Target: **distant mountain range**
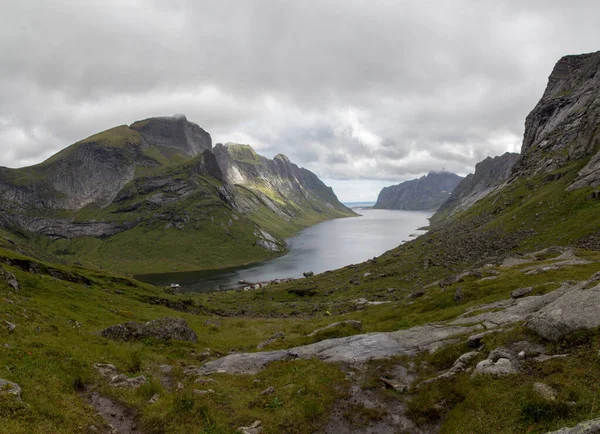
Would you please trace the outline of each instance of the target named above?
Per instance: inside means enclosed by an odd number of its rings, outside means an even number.
[[[377,201],[373,207],[377,209],[414,210],[437,210],[450,196],[450,195],[463,178],[453,173],[445,172],[431,172],[420,178],[383,188],[379,194]]]

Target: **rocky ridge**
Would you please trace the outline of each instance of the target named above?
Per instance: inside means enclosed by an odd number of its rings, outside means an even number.
[[[282,227],[290,234],[306,225],[306,220],[317,222],[332,218],[350,216],[355,214],[339,202],[333,191],[311,172],[292,163],[282,154],[271,160],[260,156],[249,146],[226,147],[219,145],[213,148],[210,134],[181,115],[171,117],[152,118],[108,130],[78,142],[38,165],[19,169],[0,168],[0,227],[18,233],[40,235],[54,240],[107,239],[135,230],[202,230],[204,239],[211,236],[207,221],[220,232],[240,243],[250,235],[250,244],[266,251],[279,253],[286,250],[280,233],[273,234],[268,222],[273,222],[278,230]],[[58,251],[76,253],[78,248],[69,243],[68,247],[57,247]],[[172,249],[168,238],[162,237],[165,250]],[[266,255],[257,251],[258,259],[264,259]],[[245,262],[253,260],[254,253],[250,253]]]
[[[549,174],[549,180],[561,178],[569,164],[585,157],[593,156],[587,165],[581,169],[578,177],[570,188],[578,188],[598,185],[598,153],[600,142],[598,130],[600,111],[600,52],[586,54],[565,56],[558,61],[548,79],[548,84],[542,97],[535,107],[526,118],[525,131],[522,148],[522,156],[515,167],[515,172],[521,176],[529,176],[539,173]]]
[[[391,186],[382,189],[373,208],[380,209],[413,210],[437,210],[448,198],[463,178],[453,173],[445,172],[430,172],[426,176]]]
[[[512,173],[512,169],[519,157],[519,154],[507,152],[501,156],[493,157],[488,157],[476,165],[474,173],[466,176],[456,187],[450,196],[438,209],[438,216],[449,216],[453,214],[467,209],[479,200],[485,197],[503,186],[505,182],[509,179]]]

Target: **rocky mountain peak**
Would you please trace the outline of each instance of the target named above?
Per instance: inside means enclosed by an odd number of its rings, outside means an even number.
[[[289,164],[291,163],[289,159],[286,155],[282,154],[278,154],[273,157],[274,161],[279,161],[284,163]]]
[[[212,140],[210,135],[198,125],[187,120],[186,116],[181,114],[170,117],[155,117],[133,123],[130,128],[140,133],[143,146],[144,145],[156,146],[175,149],[193,157],[202,153],[203,151],[212,149]]]
[[[558,61],[549,78],[547,87],[540,101],[526,118],[522,152],[522,157],[515,167],[515,171],[524,175],[553,172],[580,158],[596,153],[599,147],[598,132],[598,124],[600,113],[600,52],[586,54],[565,56]]]

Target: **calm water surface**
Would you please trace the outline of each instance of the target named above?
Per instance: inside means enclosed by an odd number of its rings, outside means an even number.
[[[287,240],[289,251],[286,255],[260,263],[238,268],[214,271],[186,272],[135,276],[140,280],[159,286],[164,286],[174,283],[180,284],[184,290],[200,292],[238,287],[238,281],[259,282],[280,278],[301,277],[303,272],[312,271],[316,274],[355,263],[360,263],[395,247],[418,234],[423,234],[416,229],[427,225],[432,212],[377,210],[366,208],[353,208],[361,216],[353,218],[346,218],[327,221],[306,229]]]

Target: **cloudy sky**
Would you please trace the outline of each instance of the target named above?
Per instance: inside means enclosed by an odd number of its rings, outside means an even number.
[[[247,142],[269,158],[281,152],[300,165],[314,171],[336,190],[342,200],[373,200],[382,186],[423,175],[427,171],[445,169],[465,175],[473,170],[474,164],[487,156],[520,150],[524,119],[540,97],[553,66],[562,55],[600,50],[600,9],[596,1],[512,0],[149,0],[0,0],[0,166],[19,167],[40,162],[65,146],[104,129],[152,116],[182,113],[211,133],[214,142]]]

